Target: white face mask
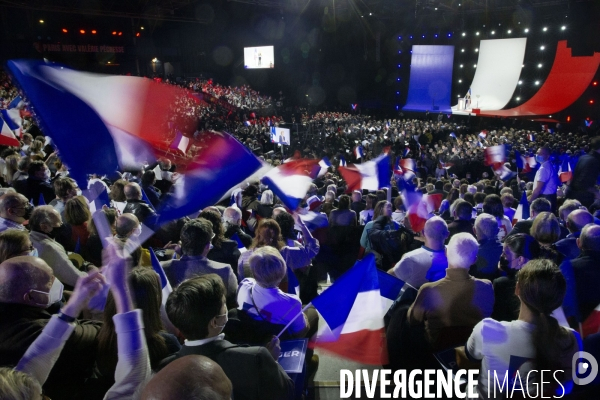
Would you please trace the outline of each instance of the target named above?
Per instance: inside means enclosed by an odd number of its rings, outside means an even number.
[[[223,325],[216,325],[216,327],[220,328],[222,332],[228,321],[228,315],[227,313],[225,314],[217,315],[216,318],[223,317],[224,315],[225,319],[225,323],[224,321]]]
[[[52,285],[49,292],[47,292],[36,290],[31,290],[31,292],[35,292],[45,294],[48,296],[48,304],[39,303],[35,303],[42,306],[48,307],[62,299],[63,292],[64,286],[59,280],[59,279],[55,277]]]

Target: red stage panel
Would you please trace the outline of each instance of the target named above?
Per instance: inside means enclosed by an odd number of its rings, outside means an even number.
[[[524,116],[547,115],[553,114],[565,109],[575,102],[584,92],[590,84],[600,64],[600,53],[596,53],[592,56],[580,57],[573,57],[566,41],[559,41],[554,63],[548,77],[541,88],[530,100],[518,107],[506,110],[486,111],[478,114],[484,116]]]

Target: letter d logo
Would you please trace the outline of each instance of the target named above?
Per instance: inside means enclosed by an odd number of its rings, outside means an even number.
[[[579,351],[574,354],[572,360],[572,370],[573,380],[575,384],[580,385],[586,385],[592,382],[596,377],[598,373],[598,364],[596,360],[590,353],[583,351]]]

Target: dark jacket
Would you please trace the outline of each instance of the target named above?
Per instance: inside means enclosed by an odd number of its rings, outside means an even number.
[[[574,312],[578,313],[579,322],[583,322],[600,303],[600,271],[599,263],[600,257],[600,251],[591,251],[583,250],[579,257],[563,262],[560,266],[561,271],[565,277],[567,284],[567,290],[563,305],[565,313],[567,317],[572,316]]]
[[[161,367],[178,358],[190,355],[204,355],[219,364],[233,385],[233,399],[238,400],[283,400],[292,399],[294,395],[294,384],[292,380],[283,369],[272,357],[266,348],[257,346],[248,347],[235,345],[225,340],[217,340],[198,346],[183,346],[180,351],[173,356],[164,360]]]
[[[142,200],[127,200],[126,206],[123,211],[123,214],[128,213],[134,214],[138,218],[139,222],[144,224],[150,227],[152,227],[156,221],[157,215],[155,211],[145,202]]]
[[[90,377],[94,363],[97,345],[96,339],[101,323],[89,321],[77,321],[75,329],[67,341],[43,388],[45,393],[54,400],[69,399],[79,399],[78,394],[85,380]],[[0,304],[0,366],[15,367],[30,345],[40,334],[51,318],[51,314],[45,309],[19,304]]]
[[[504,240],[506,240],[507,237],[515,235],[519,233],[527,234],[529,235],[530,234],[530,230],[533,224],[533,219],[529,219],[527,220],[523,220],[516,223],[510,233],[506,236]]]
[[[580,254],[580,250],[576,242],[577,238],[579,237],[581,232],[574,232],[576,233],[569,234],[566,238],[559,241],[555,243],[555,247],[558,252],[564,257],[563,260],[572,259],[577,258]]]
[[[14,182],[14,187],[16,191],[24,195],[28,200],[32,200],[35,206],[41,205],[39,203],[40,196],[42,196],[45,204],[48,204],[57,197],[56,196],[52,184],[48,182],[35,179],[30,177],[27,179]]]
[[[458,219],[453,221],[448,224],[449,235],[447,241],[454,235],[462,232],[469,233],[473,235],[473,220],[462,220]]]
[[[207,255],[207,259],[221,263],[229,264],[234,272],[236,271],[238,264],[238,260],[241,254],[238,248],[237,242],[229,239],[224,239],[221,244],[220,248],[215,247],[211,249]]]
[[[160,200],[161,194],[160,190],[155,187],[151,185],[147,185],[149,186],[142,186],[142,188],[148,199],[151,204],[156,208],[160,205]]]
[[[242,230],[240,226],[234,225],[229,225],[224,235],[227,239],[230,239],[235,240],[231,238],[237,234],[237,236],[245,247],[249,248],[252,242],[252,236],[251,236],[247,234]]]
[[[493,285],[495,302],[494,303],[494,307],[491,318],[492,318],[498,321],[512,321],[518,318],[520,307],[520,299],[515,295],[516,280],[516,276],[503,276],[494,280]]]
[[[483,240],[479,242],[479,246],[476,263],[471,267],[469,272],[473,277],[481,279],[487,279],[492,281],[499,276],[498,265],[503,249],[502,245],[495,238],[492,240]]]

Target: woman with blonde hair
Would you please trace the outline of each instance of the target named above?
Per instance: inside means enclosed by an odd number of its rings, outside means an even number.
[[[541,249],[541,253],[540,257],[551,260],[555,263],[559,265],[560,254],[552,247],[560,238],[561,231],[559,222],[555,215],[549,212],[542,212],[536,216],[530,230],[530,235],[536,239],[540,245]]]

